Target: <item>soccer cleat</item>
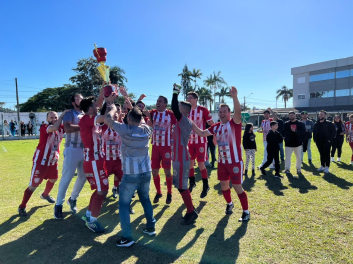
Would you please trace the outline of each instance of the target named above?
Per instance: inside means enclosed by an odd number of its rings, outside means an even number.
[[[244,174],[242,175],[247,176],[248,170],[246,168],[244,171]]]
[[[341,158],[339,156],[337,159],[337,162],[341,162]]]
[[[242,216],[241,217],[238,221],[239,222],[246,222],[250,220],[250,211],[249,213],[243,212]]]
[[[193,212],[189,213],[186,214],[182,222],[181,221],[181,225],[189,225],[193,223],[198,217],[198,214],[195,209]]]
[[[289,168],[288,170],[287,168],[284,172],[284,173],[289,174],[290,172]]]
[[[260,167],[261,175],[266,176],[266,173],[264,168],[262,167]]]
[[[204,186],[200,196],[200,198],[203,198],[207,196],[209,190],[210,190],[209,186]]]
[[[283,178],[283,176],[278,173],[277,173],[273,176],[276,178]]]
[[[57,219],[62,219],[63,217],[62,210],[63,206],[61,205],[55,205],[54,208],[54,218]]]
[[[48,195],[49,196],[43,196],[43,194],[41,194],[40,198],[46,200],[50,203],[55,203],[55,201],[52,197]]]
[[[86,222],[86,226],[92,231],[96,233],[102,233],[104,232],[104,228],[102,227],[98,221],[96,221],[92,223],[90,222]]]
[[[172,201],[172,194],[171,193],[167,193],[166,204],[170,204]]]
[[[90,217],[85,214],[85,215],[80,218],[85,222],[85,223],[90,222]]]
[[[308,160],[309,164],[312,164],[312,160],[310,159]]]
[[[19,216],[27,216],[26,208],[20,208],[19,206],[18,210]]]
[[[72,198],[70,197],[67,201],[67,203],[70,207],[71,212],[75,214],[76,212],[77,214],[77,209],[76,202],[77,200],[70,199]]]
[[[132,246],[135,242],[132,240],[130,240],[124,237],[121,237],[121,239],[117,240],[116,245],[119,247],[128,247]]]
[[[193,189],[197,186],[196,185],[195,183],[190,183],[189,188],[190,193],[192,193]]]
[[[329,173],[329,169],[330,168],[326,167],[325,166],[324,173]]]
[[[155,228],[153,227],[149,227],[151,228],[145,228],[143,231],[143,233],[145,233],[149,235],[150,236],[155,236],[156,234]]]
[[[227,205],[226,209],[225,214],[232,214],[233,212],[234,206],[233,202],[232,204],[227,204]]]
[[[154,198],[153,203],[158,203],[160,198],[164,195],[160,194],[157,193],[155,197]]]
[[[135,214],[135,212],[130,204],[129,213],[131,214]]]
[[[255,176],[255,170],[253,168],[252,172],[252,176]]]
[[[115,198],[117,198],[119,193],[119,191],[118,187],[113,187],[112,192],[113,195],[111,195]]]
[[[321,167],[316,170],[320,172],[321,172],[325,170],[325,169],[322,165]]]

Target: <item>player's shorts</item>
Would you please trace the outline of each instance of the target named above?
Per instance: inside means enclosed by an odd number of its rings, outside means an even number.
[[[191,160],[197,160],[197,162],[205,162],[207,159],[207,142],[203,143],[191,144],[188,144]]]
[[[152,147],[151,168],[154,169],[160,169],[161,167],[165,169],[171,169],[171,146],[157,146],[153,145]],[[161,165],[162,162],[162,167]]]
[[[232,184],[242,184],[243,182],[243,161],[239,161],[241,162],[230,164],[218,163],[218,168],[217,173],[219,182],[220,181],[224,181],[231,180]]]
[[[107,176],[112,175],[116,176],[120,181],[121,181],[123,173],[122,168],[122,166],[121,159],[119,158],[115,160],[106,160]]]
[[[353,150],[353,142],[349,142],[349,144],[352,150]]]
[[[91,189],[92,190],[102,191],[106,191],[109,190],[109,184],[108,177],[106,169],[105,160],[96,160],[94,161],[84,161],[83,167],[86,177],[87,181],[90,183]]]
[[[34,162],[32,168],[31,176],[29,186],[36,187],[37,187],[41,184],[44,179],[48,180],[49,179],[58,179],[58,165],[56,164],[49,166]]]
[[[184,190],[188,188],[188,184],[190,165],[190,161],[179,162],[177,161],[173,161],[173,183],[176,188]]]

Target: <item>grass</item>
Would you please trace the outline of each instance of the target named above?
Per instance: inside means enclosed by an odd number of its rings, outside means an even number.
[[[261,177],[258,171],[256,177],[245,177],[243,189],[247,190],[252,220],[247,224],[236,222],[241,214],[240,204],[234,190],[232,195],[236,208],[233,215],[226,216],[224,212],[226,206],[217,178],[216,169],[209,170],[211,190],[205,199],[199,198],[202,188],[201,177],[197,169],[197,186],[192,195],[195,206],[201,213],[195,225],[182,227],[179,223],[185,208],[177,191],[173,188],[173,203],[169,206],[165,205],[166,186],[162,185],[163,197],[159,204],[154,205],[154,213],[157,220],[156,229],[158,235],[154,238],[143,235],[142,231],[145,225],[145,221],[142,208],[137,197],[133,203],[135,214],[131,216],[133,235],[138,243],[129,249],[116,248],[115,242],[120,231],[118,201],[109,196],[104,203],[99,221],[104,224],[107,232],[101,235],[97,235],[88,230],[80,218],[86,210],[91,193],[90,186],[86,184],[78,200],[79,213],[75,216],[69,213],[68,206],[64,206],[65,219],[61,221],[53,219],[53,206],[38,198],[46,185],[40,185],[27,205],[28,218],[17,217],[17,209],[29,181],[32,159],[37,140],[1,141],[0,155],[1,165],[0,188],[1,193],[0,222],[0,263],[193,263],[352,263],[353,255],[353,205],[353,175],[352,168],[349,164],[351,152],[348,144],[344,143],[343,162],[331,164],[331,173],[326,175],[317,173],[315,168],[319,165],[319,155],[313,144],[313,160],[315,167],[304,163],[302,169],[303,174],[298,180],[289,175],[280,180],[271,176]],[[256,155],[256,165],[261,162],[263,154],[261,136],[257,136],[257,141],[259,150]],[[56,198],[58,182],[50,195]],[[155,196],[155,188],[151,183],[151,198]],[[61,157],[59,171],[61,172],[63,157]],[[295,171],[293,158],[291,171]],[[67,193],[72,190],[72,182]]]

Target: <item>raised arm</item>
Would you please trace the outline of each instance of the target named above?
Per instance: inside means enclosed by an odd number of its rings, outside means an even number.
[[[239,124],[241,121],[241,108],[240,103],[237,96],[238,92],[235,86],[232,86],[229,93],[230,95],[233,99],[234,108],[234,112],[233,119],[236,124]]]
[[[181,119],[182,115],[179,109],[178,94],[180,93],[175,93],[174,91],[172,99],[172,106],[171,104],[172,110],[175,116],[178,121]]]
[[[62,122],[63,118],[66,113],[70,111],[71,110],[65,110],[60,116],[56,122],[52,125],[47,128],[47,132],[50,133],[58,130]]]
[[[115,121],[114,122],[113,116],[114,116],[116,112],[116,108],[114,104],[109,104],[111,105],[107,105],[106,115],[102,117],[104,117],[104,123],[110,127],[111,128],[112,128]]]
[[[195,125],[193,121],[192,123],[192,128],[193,130],[198,136],[205,137],[212,135],[209,131],[208,129],[204,130],[202,130]]]

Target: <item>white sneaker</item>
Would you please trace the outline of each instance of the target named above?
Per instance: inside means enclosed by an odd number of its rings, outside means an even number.
[[[331,156],[331,161],[334,162],[335,161],[333,156],[332,158]]]
[[[275,165],[273,164],[271,164],[269,168],[271,169],[275,169]]]
[[[341,162],[341,158],[337,158],[337,162]]]
[[[321,167],[317,169],[320,173],[321,172],[325,170],[325,169],[322,165]]]
[[[352,160],[350,164],[353,165],[353,161]]]
[[[330,168],[326,167],[325,166],[324,173],[329,173],[329,169]]]

